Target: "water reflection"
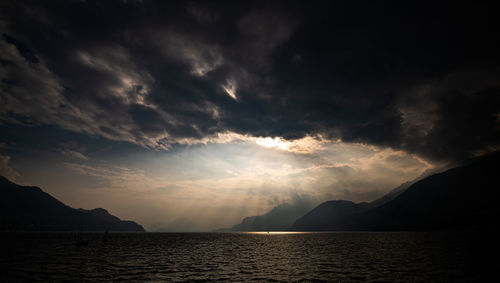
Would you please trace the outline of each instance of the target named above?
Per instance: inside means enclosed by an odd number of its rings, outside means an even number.
[[[238,233],[244,234],[263,235],[285,235],[302,234],[308,234],[319,233],[323,233],[321,232],[306,232],[288,231],[258,231],[256,232],[235,232]]]
[[[342,233],[267,232],[244,233],[142,233],[137,234],[109,233],[106,241],[102,242],[102,234],[85,234],[88,245],[75,247],[74,234],[35,233],[17,234],[0,234],[1,265],[5,271],[0,274],[0,281],[110,281],[126,280],[131,281],[262,281],[391,281],[484,281],[499,268],[497,237],[486,234],[402,232],[394,233],[360,233],[356,232]]]

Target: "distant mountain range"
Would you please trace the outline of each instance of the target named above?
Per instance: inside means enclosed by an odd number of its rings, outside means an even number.
[[[112,231],[145,231],[143,227],[132,221],[124,221],[110,214],[104,208],[98,208],[90,210],[71,208],[43,191],[39,187],[21,186],[11,182],[0,175],[0,230],[7,231],[103,231],[107,230]]]
[[[303,215],[313,207],[312,201],[297,201],[292,203],[283,203],[275,207],[265,214],[257,216],[250,216],[243,219],[242,222],[229,229],[222,229],[218,231],[280,231],[287,230],[294,222],[298,218]]]
[[[228,228],[217,229],[216,232],[239,231],[281,231],[288,230],[295,224],[296,220],[300,218],[309,212],[311,218],[306,218],[306,221],[311,221],[309,230],[323,230],[330,226],[332,222],[338,221],[338,217],[343,217],[350,214],[361,212],[370,208],[384,204],[393,199],[414,183],[438,171],[434,169],[425,172],[413,181],[405,182],[382,197],[370,203],[364,203],[356,204],[352,202],[343,200],[329,201],[323,203],[311,211],[314,206],[314,200],[305,198],[304,199],[297,196],[289,203],[283,203],[273,208],[268,212],[262,215],[245,217],[240,223]]]
[[[319,231],[332,230],[332,227],[337,227],[346,217],[366,211],[371,207],[370,203],[362,202],[364,203],[356,203],[344,200],[334,200],[325,202],[316,207],[306,214],[295,221],[295,223],[289,227],[290,230],[309,231]]]
[[[280,204],[264,215],[247,217],[240,223],[228,229],[222,229],[218,231],[273,231],[280,230],[313,231],[368,230],[430,230],[499,228],[500,212],[499,198],[500,196],[499,171],[500,151],[492,154],[465,161],[463,165],[430,176],[424,175],[411,182],[405,183],[381,198],[369,203],[355,203],[343,200],[327,201],[312,209],[312,202],[303,200]],[[88,210],[71,208],[43,191],[39,187],[19,186],[0,176],[0,231],[24,231],[28,230],[43,231],[144,231],[143,227],[132,221],[124,221],[110,214],[103,208]]]
[[[412,181],[404,183],[379,199],[370,202],[356,203],[344,200],[333,200],[322,203],[311,210],[304,206],[297,209],[295,205],[281,204],[264,215],[246,217],[242,222],[227,229],[219,229],[219,231],[275,231],[279,230],[308,231],[372,230],[436,230],[455,229],[498,228],[499,218],[499,171],[500,152],[491,154],[466,161],[459,167],[428,171]]]
[[[331,201],[323,203],[296,221],[290,228],[291,230],[302,231],[360,230],[429,230],[498,228],[500,222],[499,199],[500,195],[499,174],[500,152],[469,160],[464,165],[422,179],[405,188],[399,190],[395,196],[388,196],[370,203],[354,203],[346,201]]]
[[[443,168],[439,169],[428,170],[414,180],[406,182],[391,191],[380,198],[368,203],[369,202],[356,203],[344,200],[336,200],[324,202],[306,214],[296,220],[293,225],[289,225],[288,229],[295,230],[313,230],[315,231],[330,230],[341,222],[347,217],[356,214],[362,213],[368,210],[385,204],[391,201],[404,192],[411,186],[417,182],[431,175],[446,170]]]

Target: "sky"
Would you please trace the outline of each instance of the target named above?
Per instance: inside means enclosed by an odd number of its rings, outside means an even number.
[[[103,207],[118,217],[137,221],[150,231],[205,231],[235,225],[245,216],[261,214],[282,203],[306,202],[314,204],[333,199],[371,201],[426,172],[500,149],[500,65],[497,14],[489,4],[424,1],[229,1],[1,1],[0,10],[0,174],[20,184],[37,186],[74,208]]]

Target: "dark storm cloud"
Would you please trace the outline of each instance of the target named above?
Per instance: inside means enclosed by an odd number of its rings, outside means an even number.
[[[282,136],[290,139],[319,134],[333,138],[399,148],[437,159],[454,159],[499,148],[499,58],[493,9],[486,5],[460,6],[455,3],[416,3],[308,2],[236,2],[69,1],[48,3],[11,1],[3,4],[0,25],[2,32],[0,69],[2,98],[0,113],[1,122],[56,125],[68,130],[134,143],[149,147],[166,147],[182,138],[200,139],[209,135],[227,131],[260,136]]]
[[[500,82],[498,78],[498,72],[490,71],[477,71],[470,70],[453,72],[443,77],[410,90],[399,98],[398,107],[402,114],[402,136],[401,141],[404,147],[413,149],[425,154],[441,158],[452,156],[463,159],[471,154],[481,154],[490,151],[498,150],[499,138],[499,122],[498,115],[500,111]]]

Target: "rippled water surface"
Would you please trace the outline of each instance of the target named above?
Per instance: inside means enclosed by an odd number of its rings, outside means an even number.
[[[492,234],[401,232],[364,232],[360,233],[304,233],[300,234],[256,233],[173,233],[109,234],[107,242],[102,242],[102,234],[83,234],[83,238],[88,241],[88,245],[76,246],[75,233],[3,233],[0,237],[2,252],[0,281],[104,281],[108,280],[157,281],[286,281],[451,281],[495,281],[496,269],[500,268],[497,239]]]

